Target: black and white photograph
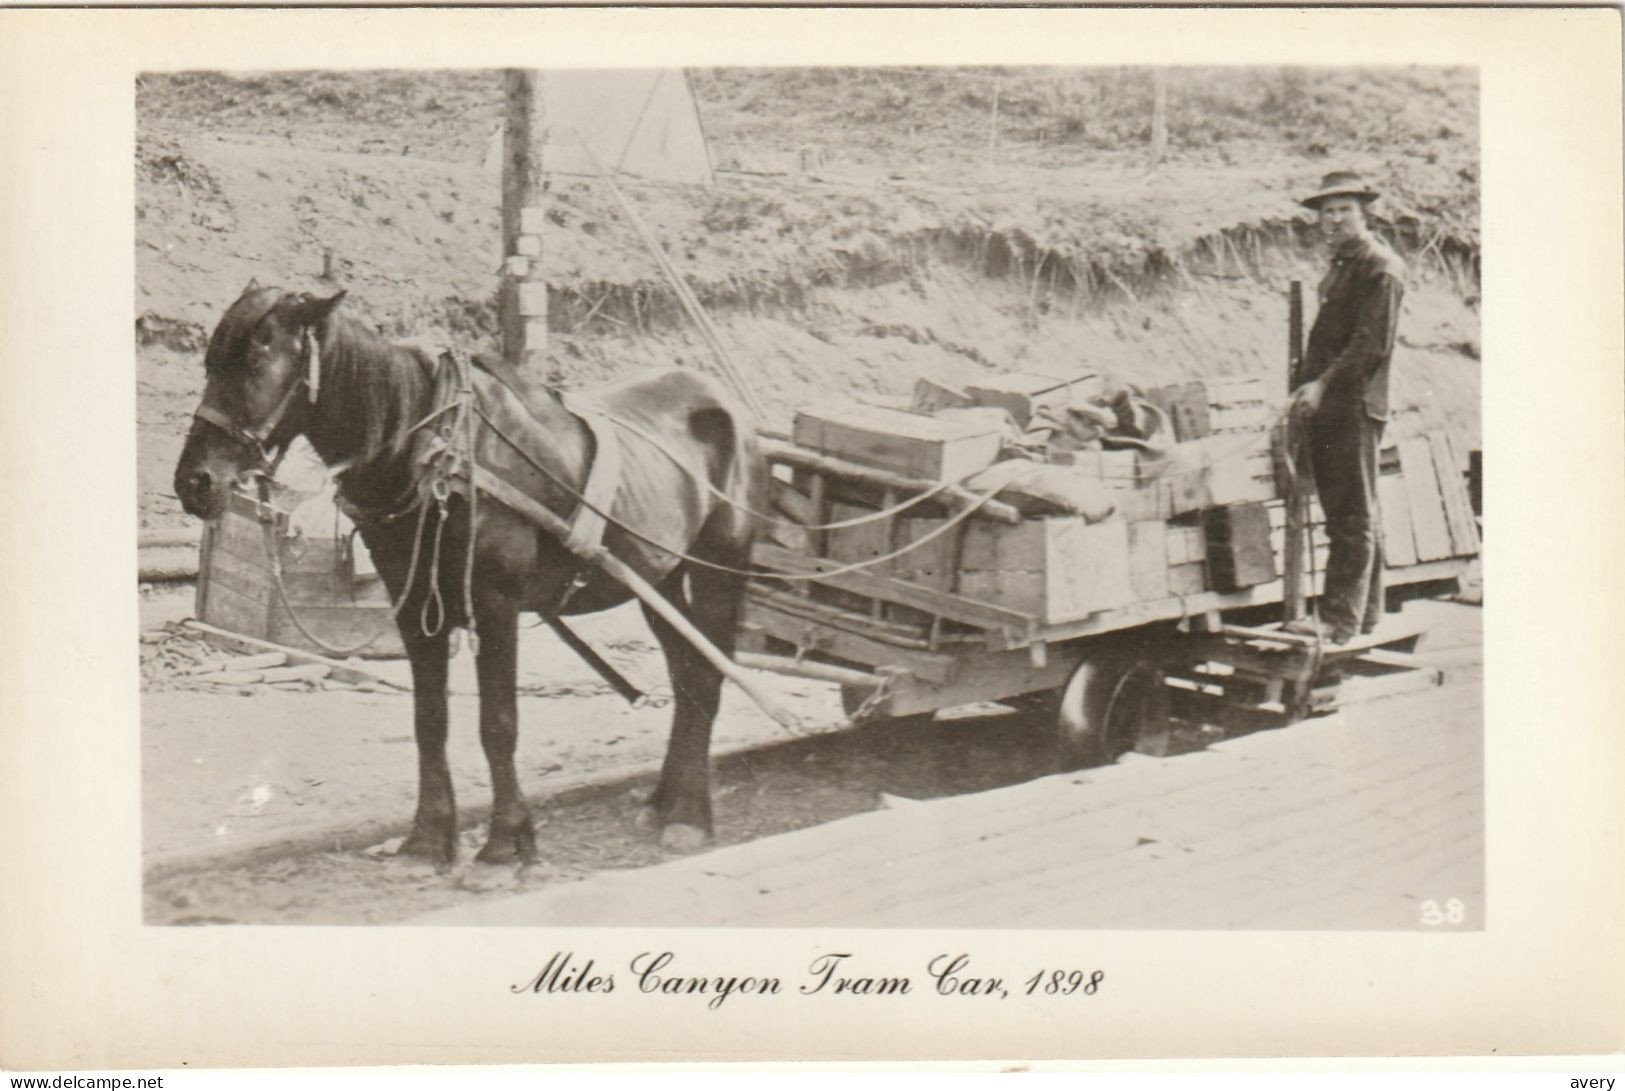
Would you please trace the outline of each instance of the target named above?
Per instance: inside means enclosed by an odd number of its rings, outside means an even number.
[[[1526,943],[1509,983],[1542,959],[1601,1015],[1621,1007],[1595,974],[1622,950],[1606,846],[1623,814],[1609,631],[1584,612],[1618,600],[1607,536],[1618,537],[1619,430],[1594,427],[1618,400],[1617,253],[1618,100],[1519,85],[1497,51],[1530,42],[1484,12],[1134,13],[1125,12],[173,13],[162,36],[136,12],[84,98],[111,99],[105,140],[32,121],[43,161],[66,139],[97,167],[62,173],[52,230],[94,237],[97,250],[52,246],[52,296],[82,273],[110,304],[29,388],[53,410],[13,432],[22,453],[80,433],[38,512],[75,508],[58,557],[106,617],[68,610],[29,633],[45,593],[25,580],[2,619],[43,666],[24,689],[49,723],[82,686],[85,779],[21,777],[6,803],[12,834],[33,841],[49,784],[99,784],[105,887],[67,912],[114,915],[127,958],[180,1005],[151,1050],[235,1013],[221,999],[255,978],[268,1021],[194,1054],[205,1063],[1221,1056],[1495,1051],[1476,1007],[1503,953]],[[1618,1049],[1561,1004],[1501,1042],[1528,1052]],[[431,1043],[362,1013],[382,994],[419,1026],[432,993],[462,1005]],[[491,1038],[554,1017],[585,1029],[567,1042]],[[52,345],[47,328],[17,304],[18,360]],[[50,101],[45,64],[13,77],[21,101]],[[1180,1043],[1172,1025],[1219,1005],[1230,1013]],[[1525,100],[1596,103],[1597,124]],[[1528,14],[1523,24],[1572,44],[1575,28]],[[620,1045],[616,1027],[659,1024],[647,1039]]]
[[[137,79],[136,272],[143,579],[143,838],[148,922],[1123,928],[1481,928],[1484,917],[1482,768],[1478,74],[1470,68],[831,67],[741,69],[148,72]]]

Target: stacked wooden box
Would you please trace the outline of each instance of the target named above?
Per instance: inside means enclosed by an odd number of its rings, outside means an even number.
[[[959,480],[992,464],[999,456],[1004,432],[996,415],[934,416],[898,409],[854,403],[842,403],[797,412],[791,436],[796,445],[862,465],[930,482]]]
[[[903,549],[895,559],[879,562],[870,571],[932,590],[957,595],[1038,617],[1047,624],[1070,621],[1137,600],[1130,571],[1129,525],[1116,520],[1089,525],[1081,516],[1056,516],[1028,519],[1015,526],[975,519],[943,532],[945,518],[902,515],[893,520],[877,520],[826,532],[823,556],[842,565],[872,562]],[[831,521],[845,521],[874,510],[857,505],[838,503],[831,505]]]
[[[1031,517],[1014,526],[975,517],[944,531],[946,516],[918,508],[899,516],[806,535],[806,549],[841,564],[870,564],[869,573],[1026,614],[1049,624],[1071,622],[1104,610],[1215,591],[1237,591],[1278,580],[1284,570],[1285,511],[1268,430],[1275,416],[1260,380],[1235,380],[1207,387],[1197,381],[1153,392],[1150,401],[1166,406],[1178,441],[1161,454],[1130,449],[1075,451],[1070,471],[1098,479],[1117,501],[1114,515],[1093,525],[1078,515]],[[991,463],[1000,451],[999,427],[977,416],[932,415],[850,405],[798,415],[795,442],[843,460],[925,481],[952,481]],[[1441,433],[1405,439],[1384,453],[1379,487],[1389,566],[1402,566],[1477,553],[1476,526],[1450,440]],[[846,485],[825,498],[821,517],[809,509],[805,480],[795,498],[811,524],[855,520],[904,498],[871,488],[862,496]],[[975,395],[1011,401],[1010,412],[1034,413],[1055,391],[1027,377],[1015,376],[1005,389]],[[1312,570],[1323,573],[1330,555],[1320,505],[1310,500]]]
[[[1213,435],[1222,435],[1262,431],[1267,429],[1273,424],[1277,411],[1268,398],[1266,383],[1262,378],[1253,377],[1212,381],[1208,382],[1209,421]]]

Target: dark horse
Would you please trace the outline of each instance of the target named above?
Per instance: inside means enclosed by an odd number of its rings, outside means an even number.
[[[224,314],[210,340],[205,361],[206,386],[174,475],[176,491],[190,515],[218,519],[231,489],[268,466],[271,454],[302,433],[337,477],[340,492],[391,595],[413,673],[420,793],[412,829],[400,850],[446,865],[456,858],[457,822],[446,752],[448,631],[469,623],[465,587],[477,636],[480,737],[491,771],[493,806],[489,837],[478,858],[489,863],[536,858],[532,819],[515,774],[517,616],[522,609],[553,617],[603,610],[627,601],[630,592],[519,514],[486,495],[476,496],[473,566],[466,571],[469,521],[467,489],[431,499],[422,490],[422,446],[446,383],[446,367],[420,350],[389,343],[337,309],[344,292],[324,299],[251,284]],[[732,655],[744,594],[743,577],[766,476],[751,421],[715,383],[691,371],[673,370],[608,388],[594,397],[621,440],[619,484],[601,544],[666,597],[726,655]],[[472,436],[478,462],[558,515],[571,517],[597,450],[593,431],[547,389],[473,369],[468,373],[481,411]],[[712,832],[708,748],[722,677],[673,626],[646,605],[643,610],[666,656],[674,700],[673,723],[660,779],[641,818],[658,825],[668,848],[693,849]]]

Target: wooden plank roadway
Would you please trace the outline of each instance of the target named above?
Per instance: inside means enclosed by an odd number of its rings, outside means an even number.
[[[1164,759],[1130,755],[1116,765],[968,796],[898,806],[637,871],[602,874],[581,882],[426,916],[414,922],[463,925],[833,927],[1420,929],[1426,904],[1458,900],[1465,917],[1457,927],[1481,927],[1484,919],[1482,701],[1476,647],[1459,645],[1444,652],[1445,686],[1347,708],[1335,715],[1227,741],[1199,753]]]

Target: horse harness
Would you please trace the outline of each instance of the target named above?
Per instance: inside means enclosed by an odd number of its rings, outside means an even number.
[[[521,446],[495,426],[479,404],[469,360],[449,351],[440,355],[435,372],[434,408],[410,430],[422,437],[413,444],[411,483],[401,504],[382,512],[357,505],[340,493],[341,508],[358,525],[392,523],[414,513],[418,515],[407,579],[396,605],[397,613],[417,579],[424,528],[431,507],[438,514],[429,562],[431,582],[418,624],[425,635],[436,635],[447,617],[438,578],[441,541],[453,493],[465,495],[468,514],[468,541],[463,574],[463,604],[471,638],[476,641],[472,589],[472,575],[479,494],[485,493],[555,535],[573,555],[591,563],[603,554],[602,539],[621,478],[621,448],[613,425],[595,408],[576,399],[561,399],[567,411],[582,421],[595,440],[595,452],[573,516],[567,522],[477,461],[475,443],[481,418],[524,458],[534,461]],[[312,326],[301,331],[302,355],[300,372],[258,427],[247,428],[211,405],[200,405],[193,415],[254,452],[259,460],[252,474],[263,482],[274,474],[286,450],[272,451],[266,445],[302,393],[313,406],[320,394],[321,359],[319,341]],[[585,582],[585,563],[550,612],[556,614],[571,594]],[[280,584],[280,564],[274,544],[267,540],[267,549]],[[306,632],[306,636],[334,653],[360,650],[332,648]],[[283,604],[294,614],[290,601]]]
[[[573,593],[585,583],[587,566],[603,559],[603,537],[621,480],[621,447],[613,426],[598,410],[575,399],[560,398],[567,411],[583,422],[596,443],[585,483],[576,494],[579,502],[568,521],[482,464],[477,457],[476,439],[481,421],[519,455],[539,467],[530,453],[486,415],[474,386],[472,365],[467,358],[448,351],[440,355],[436,375],[435,408],[418,427],[425,430],[413,451],[414,507],[435,507],[439,514],[431,562],[431,581],[437,580],[440,539],[452,494],[464,496],[468,514],[468,537],[463,576],[464,609],[471,636],[475,629],[472,594],[472,575],[478,504],[483,493],[555,536],[571,554],[583,562],[545,616],[556,616]],[[432,582],[425,610],[440,599],[439,587]],[[433,635],[424,616],[424,632]]]

